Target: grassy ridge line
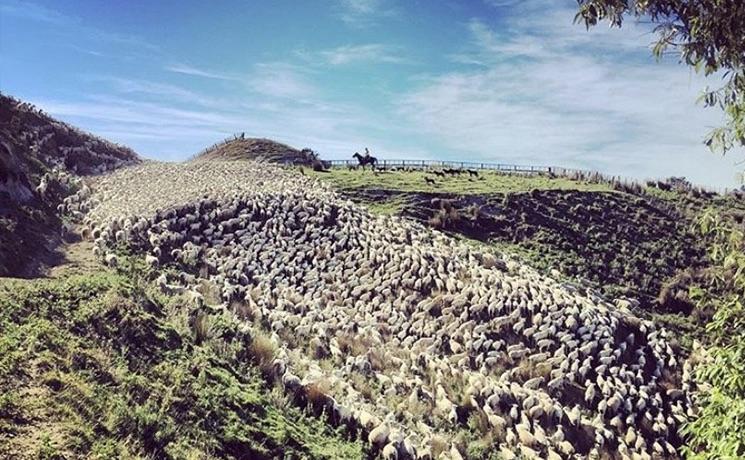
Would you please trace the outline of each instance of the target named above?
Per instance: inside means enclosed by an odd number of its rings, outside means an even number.
[[[180,297],[164,296],[146,281],[146,272],[136,264],[126,263],[126,271],[67,276],[58,280],[6,281],[0,286],[0,407],[0,458],[362,458],[362,445],[342,439],[323,422],[293,407],[278,390],[267,388],[252,356],[252,338],[225,312],[205,312],[190,306]]]
[[[395,172],[382,172],[374,173],[369,170],[348,170],[335,168],[327,172],[318,172],[308,171],[307,174],[317,177],[342,190],[372,187],[382,189],[407,192],[451,193],[463,195],[528,191],[535,189],[551,190],[613,191],[609,184],[576,181],[565,177],[551,177],[544,175],[530,175],[508,174],[490,171],[479,171],[479,177],[471,177],[467,174],[449,176],[446,180],[423,171]],[[435,179],[435,185],[426,182],[425,177]]]

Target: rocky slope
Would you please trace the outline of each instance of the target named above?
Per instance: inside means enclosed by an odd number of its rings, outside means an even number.
[[[498,449],[506,459],[519,454],[526,458],[676,458],[679,424],[691,413],[687,365],[682,363],[665,330],[630,313],[630,302],[608,300],[591,291],[581,292],[489,250],[479,250],[402,218],[370,214],[316,181],[270,165],[247,161],[195,163],[180,165],[148,163],[117,171],[91,180],[92,196],[80,196],[75,201],[91,209],[83,222],[96,242],[96,253],[111,266],[118,263],[117,249],[145,252],[149,265],[167,268],[158,280],[162,290],[183,292],[195,302],[243,319],[248,330],[268,332],[280,351],[267,372],[291,394],[330,416],[330,421],[366,438],[373,449],[387,458],[479,458]]]

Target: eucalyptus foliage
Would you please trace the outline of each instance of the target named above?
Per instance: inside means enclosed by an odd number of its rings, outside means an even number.
[[[713,214],[707,214],[700,222],[701,232],[712,240],[710,255],[717,268],[712,285],[696,289],[695,296],[700,304],[713,307],[715,312],[711,321],[705,326],[710,341],[705,361],[696,368],[695,379],[701,391],[698,396],[699,414],[684,427],[684,433],[688,437],[687,456],[693,459],[726,459],[745,458],[745,250],[745,237],[741,228],[734,228],[725,220]]]
[[[584,23],[588,28],[604,21],[609,22],[612,27],[621,27],[624,17],[634,17],[641,20],[650,20],[655,26],[657,38],[652,50],[657,59],[668,53],[678,54],[682,62],[707,75],[721,74],[724,84],[719,88],[707,89],[700,99],[706,107],[720,107],[726,114],[726,124],[711,131],[705,142],[713,151],[724,153],[737,146],[745,146],[745,32],[745,1],[741,0],[578,0],[579,8],[575,21]]]

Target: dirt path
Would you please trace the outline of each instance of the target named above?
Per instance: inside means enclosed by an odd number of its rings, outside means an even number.
[[[59,264],[51,267],[46,272],[45,277],[52,278],[59,278],[65,275],[76,274],[83,274],[93,272],[100,270],[102,266],[93,254],[93,242],[84,240],[71,243],[66,243],[59,249],[63,256]]]
[[[0,277],[0,286],[16,283],[30,283],[36,280],[48,278],[56,279],[69,275],[91,273],[103,269],[103,265],[93,256],[93,242],[89,241],[81,240],[76,242],[64,243],[57,248],[57,252],[60,256],[55,258],[54,265],[48,266],[44,268],[40,276],[31,278]]]

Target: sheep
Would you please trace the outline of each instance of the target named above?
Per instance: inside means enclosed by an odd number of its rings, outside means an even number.
[[[390,429],[384,422],[375,428],[369,433],[368,437],[368,441],[371,446],[376,447],[381,446],[386,443],[390,433]]]
[[[301,379],[297,376],[293,374],[288,371],[285,371],[281,378],[282,383],[289,391],[293,392],[298,390],[302,385]]]
[[[565,456],[564,433],[557,429],[549,442],[545,433],[558,423],[582,428],[605,410],[608,418],[598,418],[594,448],[604,449],[609,433],[625,438],[630,414],[651,411],[648,431],[671,432],[681,423],[673,415],[672,403],[687,409],[686,389],[668,394],[655,376],[677,365],[665,335],[648,325],[634,329],[635,339],[614,343],[624,314],[598,295],[560,284],[512,260],[502,261],[499,255],[477,252],[444,236],[396,218],[372,216],[351,203],[342,201],[331,191],[280,170],[262,171],[250,162],[244,165],[218,165],[195,172],[189,167],[156,164],[137,170],[143,178],[157,171],[159,180],[152,181],[158,193],[144,200],[107,176],[93,187],[91,199],[100,200],[87,211],[91,224],[103,229],[95,246],[105,251],[118,242],[148,252],[152,258],[174,263],[185,270],[182,283],[193,287],[197,270],[220,289],[223,300],[243,299],[250,316],[272,326],[272,341],[294,356],[272,372],[290,392],[298,391],[303,381],[333,380],[333,419],[342,418],[334,407],[347,407],[367,433],[379,426],[386,402],[398,396],[396,408],[402,431],[433,434],[458,421],[458,411],[482,411],[501,439],[533,449],[553,443],[557,453]],[[513,361],[545,366],[546,374],[526,377],[513,370],[492,375],[493,370],[510,365]],[[296,356],[295,342],[312,348],[316,356],[331,356],[335,371],[320,370],[313,356]],[[357,374],[376,378],[370,403],[361,403],[360,388],[348,377]],[[565,389],[583,386],[582,407],[568,405]],[[408,406],[432,407],[430,425],[420,423]],[[176,172],[181,174],[178,192],[162,185]],[[301,360],[302,378],[286,372],[291,361]],[[652,444],[636,447],[636,440],[627,447],[630,453],[653,452]],[[395,442],[397,455],[401,455],[401,439],[390,437],[378,449]],[[200,185],[209,181],[213,195],[205,199]],[[446,383],[461,390],[450,397],[441,387]],[[651,376],[643,372],[649,359],[656,367]],[[360,406],[370,416],[360,423]],[[646,396],[633,396],[645,385]],[[640,344],[649,342],[648,350],[640,353]],[[519,433],[509,427],[522,423]],[[520,435],[532,443],[525,446]],[[541,455],[551,455],[544,446]],[[359,344],[343,337],[355,337]],[[167,288],[167,279],[158,285]]]
[[[111,267],[117,267],[118,265],[118,259],[116,255],[112,253],[107,253],[104,258],[106,265],[110,266]]]
[[[157,257],[150,255],[146,255],[145,257],[145,261],[147,265],[153,268],[157,267],[159,263],[159,261]]]
[[[398,450],[396,444],[391,442],[386,444],[382,450],[381,454],[383,459],[388,460],[398,460]]]

